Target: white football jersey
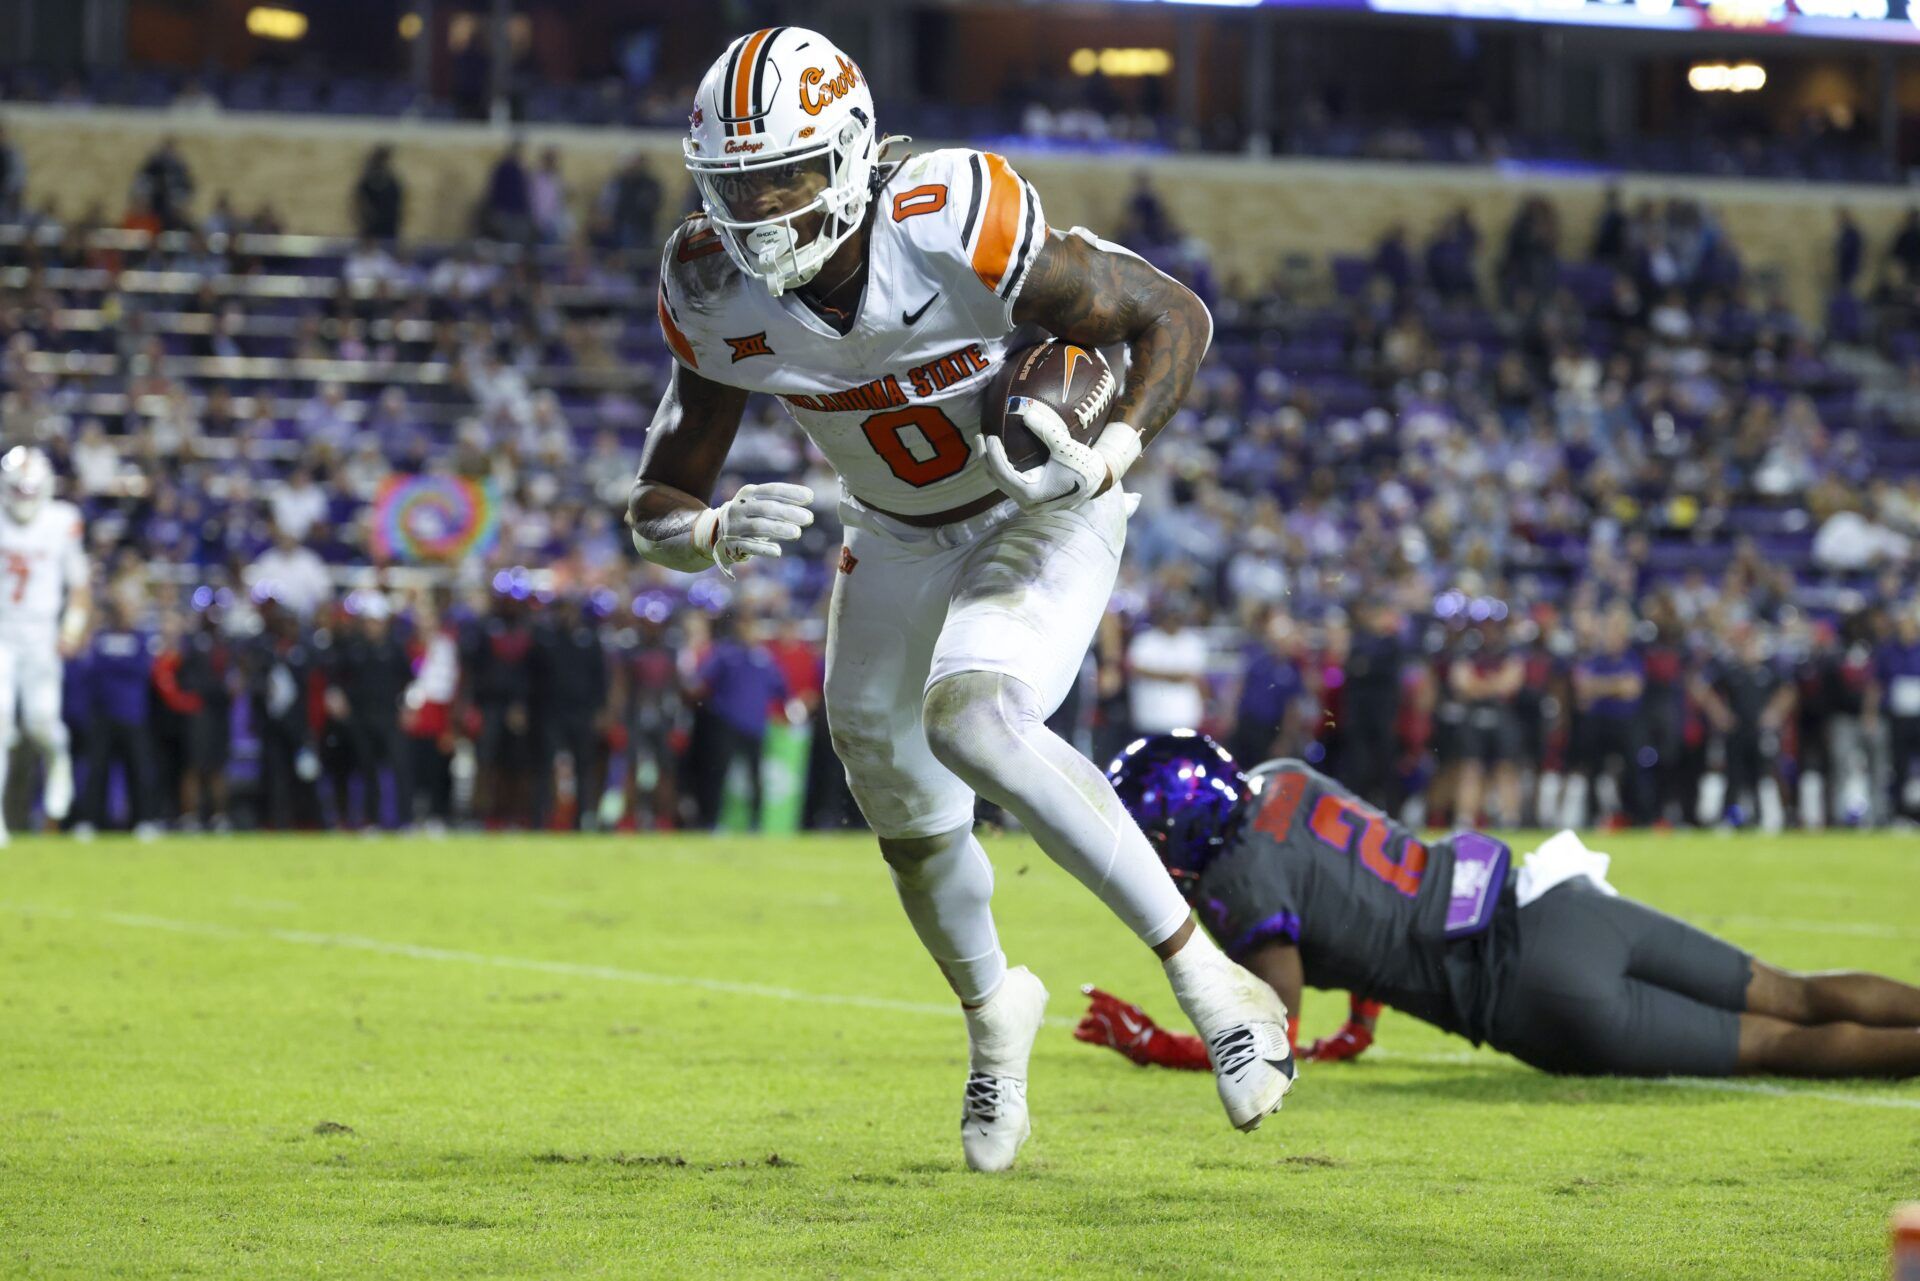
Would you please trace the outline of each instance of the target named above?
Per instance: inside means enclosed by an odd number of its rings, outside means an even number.
[[[838,472],[848,493],[881,510],[911,516],[949,511],[994,492],[978,448],[985,387],[1007,353],[1050,337],[1036,326],[1015,326],[1014,303],[1048,230],[1037,194],[1000,155],[951,148],[908,158],[876,194],[868,248],[868,280],[853,327],[843,336],[791,293],[775,298],[762,283],[742,275],[705,219],[694,215],[669,236],[662,263],[658,318],[676,361],[711,381],[777,396]]]
[[[56,628],[68,589],[85,581],[87,569],[80,512],[73,504],[57,500],[46,502],[32,520],[21,524],[0,508],[0,629],[13,634],[51,632]]]

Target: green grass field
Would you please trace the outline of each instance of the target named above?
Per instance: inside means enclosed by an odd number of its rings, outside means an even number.
[[[1003,939],[1055,994],[1031,1076],[1035,1134],[1014,1174],[984,1178],[964,1171],[956,1131],[965,1037],[938,974],[919,951],[866,839],[230,839],[80,845],[25,838],[0,855],[0,1275],[456,1276],[1230,1274],[1272,1277],[1877,1276],[1885,1266],[1885,1220],[1895,1202],[1920,1197],[1920,1085],[1581,1081],[1550,1078],[1388,1014],[1377,1051],[1356,1064],[1309,1068],[1283,1112],[1250,1137],[1228,1128],[1206,1075],[1147,1072],[1070,1039],[1080,983],[1093,980],[1177,1019],[1152,958],[1027,842],[993,841]],[[1920,979],[1920,838],[1780,838],[1608,837],[1617,885],[1794,967],[1862,966]],[[1339,1020],[1344,998],[1314,993],[1304,1013],[1309,1037]]]

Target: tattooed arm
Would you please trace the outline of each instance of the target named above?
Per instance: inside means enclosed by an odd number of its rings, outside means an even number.
[[[1080,236],[1051,234],[1029,271],[1013,311],[1016,322],[1037,324],[1062,338],[1092,346],[1126,341],[1131,355],[1129,374],[1112,410],[1111,421],[1132,426],[1145,444],[1153,439],[1183,401],[1211,339],[1212,321],[1205,304],[1190,290],[1131,253],[1105,248]]]

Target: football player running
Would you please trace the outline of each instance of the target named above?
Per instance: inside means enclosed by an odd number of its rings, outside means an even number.
[[[811,521],[811,492],[792,484],[752,484],[709,506],[749,392],[777,395],[840,475],[845,538],[830,607],[824,695],[832,742],[891,873],[907,916],[964,1007],[971,1054],[961,1113],[964,1157],[974,1170],[1007,1169],[1029,1132],[1025,1077],[1048,993],[1027,968],[1008,969],[990,910],[992,868],[971,831],[976,792],[1015,815],[1049,855],[1089,888],[1163,960],[1177,1000],[1212,1049],[1219,1093],[1234,1126],[1249,1131],[1279,1106],[1294,1076],[1279,999],[1196,930],[1187,905],[1099,769],[1043,725],[1073,681],[1112,591],[1131,507],[1120,481],[1182,400],[1211,337],[1211,318],[1198,297],[1136,256],[1083,230],[1051,230],[1034,189],[998,154],[942,149],[888,164],[866,80],[850,58],[815,31],[777,26],[735,40],[698,88],[684,154],[705,206],[667,239],[657,313],[676,363],[648,436],[627,514],[637,549],[651,561],[688,571],[781,553]],[[1131,366],[1102,435],[1081,445],[1051,413],[1024,418],[1050,456],[1022,473],[981,429],[985,386],[1006,354],[1052,335],[1089,345],[1126,343]]]
[[[18,726],[45,759],[46,775],[41,807],[51,820],[64,820],[72,804],[73,785],[68,732],[62,716],[62,659],[75,653],[84,640],[91,599],[80,514],[73,505],[53,498],[54,474],[46,455],[36,448],[18,446],[0,456],[0,795],[4,794],[7,769]],[[0,816],[0,846],[9,838]]]
[[[1110,778],[1217,939],[1296,1008],[1302,984],[1348,991],[1558,1074],[1723,1076],[1748,1073],[1833,1077],[1905,1077],[1920,1074],[1920,989],[1878,975],[1849,972],[1798,974],[1776,968],[1696,928],[1617,894],[1605,881],[1607,858],[1587,850],[1570,831],[1553,836],[1514,869],[1506,845],[1484,834],[1464,831],[1428,845],[1330,779],[1295,761],[1269,762],[1248,779],[1210,739],[1189,733],[1139,740],[1111,765]],[[1195,1039],[1158,1028],[1139,1008],[1092,988],[1092,1003],[1075,1036],[1120,1050],[1139,1064],[1204,1067]],[[1371,1042],[1371,1006],[1302,1057],[1333,1060],[1354,1057]]]

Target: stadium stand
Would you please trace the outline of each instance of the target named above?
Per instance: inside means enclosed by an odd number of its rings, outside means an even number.
[[[1808,228],[1830,226],[1825,199],[1783,186],[1604,187],[1384,166],[1195,161],[1116,187],[1112,168],[1053,156],[1030,165],[1054,219],[1115,230],[1209,299],[1219,331],[1196,391],[1137,478],[1144,498],[1113,619],[1068,716],[1091,751],[1110,751],[1142,718],[1126,659],[1139,634],[1197,638],[1204,722],[1251,750],[1332,759],[1433,819],[1576,820],[1591,806],[1630,822],[1882,822],[1916,810],[1920,667],[1912,545],[1920,530],[1920,233],[1901,233],[1897,198],[1858,192],[1860,250],[1804,254]],[[282,122],[20,114],[9,122],[27,178],[0,233],[0,378],[7,439],[46,446],[83,506],[106,595],[155,656],[150,713],[115,788],[92,787],[88,822],[713,824],[739,735],[718,733],[704,701],[715,663],[740,649],[768,655],[782,676],[776,723],[817,715],[819,611],[839,533],[827,499],[801,556],[726,581],[682,578],[633,561],[616,520],[668,359],[653,317],[652,245],[686,196],[668,163],[637,180],[629,140],[537,133],[565,215],[513,224],[517,239],[478,238],[503,135],[464,127],[315,125],[265,146]],[[729,463],[738,481],[804,477],[824,496],[836,487],[775,406],[756,401]],[[401,241],[352,237],[353,191],[374,141],[392,145],[408,213]],[[194,214],[169,231],[135,178],[174,132]],[[806,822],[847,821],[824,734],[812,735]],[[450,565],[411,545],[396,503],[422,500],[465,555]],[[69,714],[83,743],[101,701],[82,662],[70,672]],[[383,698],[405,708],[389,725],[353,712]],[[576,680],[583,633],[602,678]],[[350,694],[376,668],[392,687]]]

